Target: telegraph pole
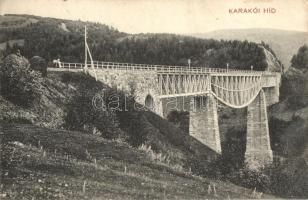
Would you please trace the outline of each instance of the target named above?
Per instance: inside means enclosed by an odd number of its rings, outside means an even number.
[[[85,46],[85,63],[84,70],[86,73],[87,69],[87,28],[85,25],[85,32],[84,36],[85,36],[84,40]]]
[[[88,73],[87,60],[87,56],[89,53],[89,57],[91,61],[91,67],[94,73],[96,81],[98,80],[97,77],[96,71],[94,65],[94,64],[91,53],[89,47],[87,43],[87,29],[85,25],[85,42],[84,40],[85,44],[85,65],[84,69],[85,73]]]

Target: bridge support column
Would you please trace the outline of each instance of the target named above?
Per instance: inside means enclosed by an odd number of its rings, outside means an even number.
[[[261,90],[259,94],[252,103],[248,106],[247,115],[247,137],[245,157],[245,161],[248,165],[249,168],[253,169],[257,169],[271,163],[273,160],[273,156],[270,144],[269,129],[268,125],[267,110],[266,98],[263,90]]]
[[[196,97],[192,97],[190,105],[189,133],[193,137],[194,137],[198,140],[217,153],[221,154],[221,146],[220,139],[218,122],[217,107],[217,102],[213,95],[209,94],[211,95],[206,96]]]
[[[163,118],[164,118],[164,115],[163,110],[164,112],[163,104],[163,100],[159,98],[155,101],[157,101],[155,105],[155,106],[154,110],[156,114],[157,114]]]

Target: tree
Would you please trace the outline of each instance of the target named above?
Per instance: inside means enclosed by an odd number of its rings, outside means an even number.
[[[296,55],[293,56],[291,61],[292,65],[291,66],[298,69],[308,69],[308,47],[305,43],[305,45],[301,46],[298,51]]]
[[[18,105],[27,107],[32,105],[33,101],[40,96],[39,90],[38,88],[40,85],[39,75],[35,72],[30,69],[28,60],[24,57],[13,54],[9,54],[4,60],[2,66],[0,66],[0,86],[1,84],[0,92],[3,97],[12,102]]]

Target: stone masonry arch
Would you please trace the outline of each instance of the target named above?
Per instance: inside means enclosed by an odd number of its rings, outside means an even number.
[[[147,94],[145,99],[144,104],[146,108],[152,111],[155,109],[154,101],[153,97],[149,94]]]

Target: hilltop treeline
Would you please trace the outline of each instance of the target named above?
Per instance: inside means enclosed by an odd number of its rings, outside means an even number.
[[[172,34],[138,34],[132,35],[121,32],[111,27],[97,23],[64,20],[49,18],[40,18],[36,17],[37,22],[19,28],[3,31],[0,38],[2,42],[17,39],[25,39],[23,47],[11,46],[7,44],[7,48],[5,54],[11,53],[17,49],[20,49],[22,54],[29,58],[35,55],[43,57],[48,61],[59,58],[63,61],[72,62],[83,62],[84,58],[84,26],[87,25],[88,31],[88,41],[94,60],[121,62],[126,62],[173,65],[187,65],[187,60],[191,59],[191,66],[198,66],[224,68],[228,62],[230,68],[249,69],[252,64],[256,70],[264,70],[267,65],[263,49],[264,44],[258,44],[246,41],[220,41],[209,39],[200,39],[191,37]]]

